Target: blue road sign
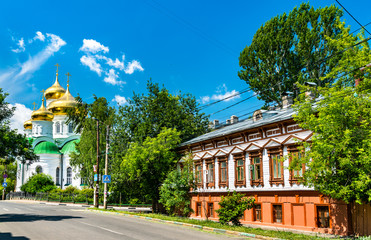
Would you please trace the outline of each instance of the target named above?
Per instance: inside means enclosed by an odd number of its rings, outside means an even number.
[[[2,186],[5,187],[7,187],[7,182],[3,182]]]
[[[98,181],[98,174],[94,174],[94,181]]]
[[[103,175],[102,182],[105,183],[111,183],[111,176],[109,175]]]

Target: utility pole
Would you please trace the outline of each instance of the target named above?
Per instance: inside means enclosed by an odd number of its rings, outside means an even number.
[[[99,121],[98,119],[94,119],[97,121],[97,177],[98,175],[96,183],[95,192],[94,198],[95,208],[99,208]]]
[[[105,175],[108,175],[108,158],[109,142],[109,125],[107,125],[106,134],[106,144],[105,161]],[[107,182],[105,182],[104,185],[104,209],[107,209]]]

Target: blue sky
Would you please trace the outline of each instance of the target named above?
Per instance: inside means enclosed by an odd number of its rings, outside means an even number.
[[[0,87],[10,94],[8,101],[19,108],[13,121],[15,127],[19,127],[22,122],[30,117],[30,110],[34,101],[40,106],[41,100],[41,90],[50,87],[55,80],[55,64],[59,63],[60,83],[66,88],[66,73],[70,71],[70,90],[75,97],[78,92],[85,101],[91,101],[93,94],[106,97],[113,105],[122,104],[136,92],[144,92],[148,78],[163,85],[173,93],[181,92],[193,94],[202,105],[249,87],[236,75],[239,70],[238,57],[245,46],[249,45],[257,28],[276,15],[291,11],[295,6],[300,5],[301,1],[174,1],[146,0],[132,1],[2,1],[0,7]],[[371,21],[368,11],[371,7],[371,2],[365,0],[359,1],[342,0],[341,3],[364,25]],[[253,98],[252,99],[220,113],[214,114],[209,118],[224,121],[232,115],[242,115],[260,107],[262,103]],[[211,114],[253,94],[249,92],[228,101],[217,104],[204,110],[207,114]],[[309,2],[315,7],[333,5],[335,1],[321,0]],[[345,12],[344,18],[354,31],[359,27]]]

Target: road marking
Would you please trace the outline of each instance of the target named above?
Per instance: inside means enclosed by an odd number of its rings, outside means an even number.
[[[8,211],[10,211],[8,209],[4,208],[3,209],[3,210]]]
[[[100,229],[108,231],[119,235],[125,235],[119,232],[114,231],[106,228],[90,224],[84,222],[78,221],[79,222],[83,224],[91,226],[96,228],[100,228]]]

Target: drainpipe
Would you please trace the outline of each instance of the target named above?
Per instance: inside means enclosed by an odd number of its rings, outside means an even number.
[[[63,154],[61,154],[60,161],[60,167],[61,171],[60,184],[62,190],[63,188],[63,178],[64,180],[63,175]]]

